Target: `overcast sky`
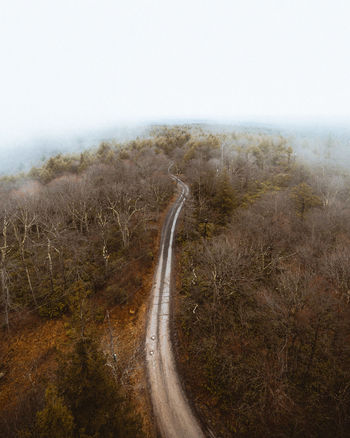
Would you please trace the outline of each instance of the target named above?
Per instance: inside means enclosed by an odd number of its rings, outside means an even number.
[[[261,120],[271,118],[317,118],[350,120],[350,59],[349,54],[350,32],[350,0],[0,0],[0,139],[111,125],[118,122],[175,118],[213,118]]]

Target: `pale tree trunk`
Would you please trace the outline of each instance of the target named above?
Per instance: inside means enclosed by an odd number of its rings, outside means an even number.
[[[2,265],[1,270],[1,282],[3,297],[4,301],[5,315],[5,323],[7,330],[8,332],[9,330],[9,317],[10,301],[10,297],[9,290],[7,284],[7,275],[6,270]]]
[[[64,246],[61,241],[61,234],[60,229],[63,229],[65,226],[62,221],[55,224],[51,223],[49,227],[45,229],[46,236],[47,236],[51,236],[52,240],[56,242],[56,246],[52,246],[51,242],[50,237],[48,237],[48,257],[50,274],[51,284],[53,283],[52,279],[53,275],[53,269],[52,262],[51,249],[53,248],[56,253],[58,254],[59,266],[65,290],[67,287],[66,269],[64,259]]]
[[[15,221],[12,221],[12,224],[15,236],[18,243],[19,250],[23,267],[25,271],[28,284],[35,305],[36,307],[37,303],[32,283],[28,266],[25,257],[25,247],[28,236],[28,231],[35,221],[35,217],[34,216],[30,222],[28,216],[28,211],[22,212],[20,219],[24,228],[23,230],[23,234],[21,237],[19,230]]]
[[[75,203],[72,203],[72,205],[68,205],[68,209],[71,216],[74,228],[78,230],[82,233],[84,233],[84,227],[87,234],[88,232],[89,234],[89,222],[88,207],[85,202],[79,202],[79,203],[78,207],[75,207]],[[77,224],[77,222],[79,224],[79,228]]]
[[[106,236],[105,231],[107,224],[107,218],[102,212],[102,208],[97,214],[97,220],[98,224],[101,229],[102,241],[102,255],[104,260],[105,266],[105,275],[107,275],[108,267],[108,263],[110,255],[108,249]]]
[[[125,200],[124,204],[127,204],[122,207],[118,206],[118,202],[113,202],[109,199],[109,208],[112,212],[117,221],[122,238],[123,246],[125,248],[129,246],[130,238],[130,226],[132,217],[138,212],[142,211],[144,208],[137,208],[138,197],[134,202],[131,198],[126,200]]]
[[[9,320],[10,298],[10,294],[7,281],[6,262],[6,258],[8,253],[7,236],[7,231],[8,223],[6,215],[3,222],[3,228],[2,232],[3,238],[3,246],[0,248],[1,252],[1,263],[0,267],[1,285],[2,293],[4,302],[5,318],[5,324],[8,332],[9,330]]]
[[[49,264],[50,279],[51,291],[52,295],[54,294],[54,290],[53,275],[53,267],[51,253],[51,242],[49,238],[48,237],[47,252],[47,256]]]

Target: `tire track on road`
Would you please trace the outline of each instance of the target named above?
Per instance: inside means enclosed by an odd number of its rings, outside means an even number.
[[[189,191],[188,186],[177,177],[171,176],[181,188],[181,193],[169,212],[163,227],[161,241],[159,258],[152,290],[151,303],[147,324],[145,348],[149,386],[153,409],[158,428],[163,438],[205,438],[202,429],[193,412],[184,392],[177,372],[170,335],[170,321],[171,287],[173,244],[177,221]]]

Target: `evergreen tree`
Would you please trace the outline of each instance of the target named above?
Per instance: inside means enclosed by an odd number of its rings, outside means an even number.
[[[74,424],[73,417],[68,407],[66,406],[62,397],[58,396],[56,387],[52,385],[49,385],[46,391],[45,398],[46,402],[43,410],[37,413],[36,424],[36,428],[39,436],[43,438],[68,438],[73,437],[73,432]]]
[[[225,171],[220,177],[216,188],[216,192],[213,201],[213,206],[218,214],[219,218],[219,223],[224,224],[226,223],[236,205],[235,192],[231,185],[229,178]]]
[[[295,204],[296,210],[298,215],[303,219],[305,214],[310,208],[318,206],[322,204],[320,199],[313,193],[311,186],[305,183],[300,183],[299,185],[293,188],[292,193],[292,198]]]
[[[108,371],[103,353],[98,350],[94,341],[90,338],[81,338],[76,344],[74,350],[60,368],[59,380],[62,393],[73,414],[76,425],[76,431],[79,437],[89,437],[100,438],[131,437],[138,437],[138,424],[132,420],[125,401],[116,385],[114,380]]]

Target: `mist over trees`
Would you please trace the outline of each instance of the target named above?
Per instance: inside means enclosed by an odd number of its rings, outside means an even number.
[[[349,267],[350,215],[350,175],[330,157],[308,163],[281,133],[245,128],[236,130],[192,124],[179,126],[153,126],[145,135],[123,143],[103,141],[98,148],[67,154],[56,154],[19,177],[3,177],[0,181],[0,303],[4,339],[10,336],[28,315],[34,314],[43,320],[69,317],[75,330],[69,355],[58,359],[65,371],[56,375],[53,385],[35,387],[3,421],[7,431],[24,430],[34,436],[45,436],[56,421],[64,427],[57,436],[105,436],[105,427],[125,430],[125,436],[136,436],[139,420],[131,418],[118,379],[114,381],[116,398],[107,391],[109,408],[102,414],[90,399],[73,397],[94,373],[98,400],[112,376],[99,372],[105,365],[97,335],[91,335],[91,328],[101,316],[88,307],[92,299],[99,296],[103,302],[102,318],[107,307],[126,304],[140,287],[143,269],[153,262],[152,244],[156,237],[161,214],[176,189],[168,174],[169,167],[190,185],[190,191],[178,235],[178,295],[175,315],[179,365],[189,392],[195,395],[196,406],[203,418],[210,419],[211,427],[222,437],[347,437],[350,424],[350,348],[350,271]],[[128,421],[124,424],[113,423],[112,418],[120,403]],[[84,417],[81,405],[99,413],[96,418]],[[77,377],[80,365],[87,372],[80,381]],[[140,273],[127,269],[130,265],[139,268]]]
[[[149,234],[149,221],[156,217],[172,191],[172,185],[167,175],[168,161],[158,153],[137,151],[124,152],[114,148],[107,143],[102,143],[96,153],[83,152],[78,156],[58,156],[51,158],[40,168],[33,168],[28,175],[30,179],[22,181],[3,179],[0,183],[0,194],[2,206],[0,221],[1,227],[1,280],[4,321],[7,328],[11,326],[9,313],[13,314],[24,309],[37,309],[41,315],[51,317],[59,316],[69,308],[69,301],[83,283],[88,294],[101,288],[106,282],[130,256],[130,252],[137,253],[138,257],[149,257],[143,251],[143,243]]]
[[[85,151],[79,154],[56,155],[21,177],[3,177],[0,181],[0,305],[3,334],[0,346],[2,382],[6,387],[19,377],[13,374],[11,359],[14,353],[5,346],[30,324],[41,325],[40,321],[64,319],[67,345],[74,352],[62,361],[56,345],[41,354],[32,365],[54,359],[56,367],[65,369],[65,375],[55,377],[50,368],[38,376],[35,384],[30,380],[12,396],[11,406],[1,405],[0,427],[6,436],[73,436],[77,437],[138,436],[140,425],[121,383],[124,370],[118,367],[118,373],[111,374],[107,359],[101,349],[101,326],[108,308],[123,307],[131,301],[143,284],[143,275],[152,264],[154,241],[157,235],[160,215],[173,193],[174,186],[168,174],[169,160],[147,142],[134,141],[122,146],[103,141],[96,150]],[[28,350],[28,365],[33,361]],[[51,382],[45,390],[47,379]],[[99,304],[92,307],[93,300]],[[90,414],[83,418],[84,412]]]
[[[350,131],[346,126],[340,125],[309,123],[293,123],[286,120],[285,122],[257,123],[248,123],[232,124],[204,122],[199,123],[194,121],[186,125],[192,129],[199,127],[208,134],[212,133],[218,135],[236,133],[244,144],[251,135],[267,135],[271,138],[277,138],[283,136],[299,157],[309,162],[346,167],[350,166]],[[8,141],[0,138],[0,175],[26,173],[34,166],[39,166],[48,159],[58,154],[76,154],[93,147],[97,148],[102,141],[118,144],[126,143],[137,137],[149,138],[155,124],[141,123],[133,125],[112,127],[76,132],[63,132],[56,135],[50,135],[33,136],[33,139],[21,139]]]
[[[350,238],[350,179],[348,173],[327,166],[307,165],[296,157],[292,147],[281,137],[252,134],[220,138],[219,145],[208,137],[187,148],[179,163],[192,189],[178,241],[182,244],[179,280],[181,284],[179,303],[180,363],[187,379],[190,392],[194,391],[204,418],[208,416],[217,428],[220,436],[265,437],[309,437],[348,436],[350,421],[350,354],[349,343],[350,327],[348,249]]]
[[[80,153],[87,149],[98,148],[99,144],[104,141],[114,144],[114,145],[130,141],[139,135],[143,135],[147,127],[141,124],[130,126],[122,126],[89,130],[58,132],[55,136],[53,133],[49,134],[44,133],[35,135],[33,134],[31,138],[24,138],[12,139],[0,138],[0,176],[5,175],[27,173],[34,166],[41,166],[46,160],[59,154],[75,154]]]

